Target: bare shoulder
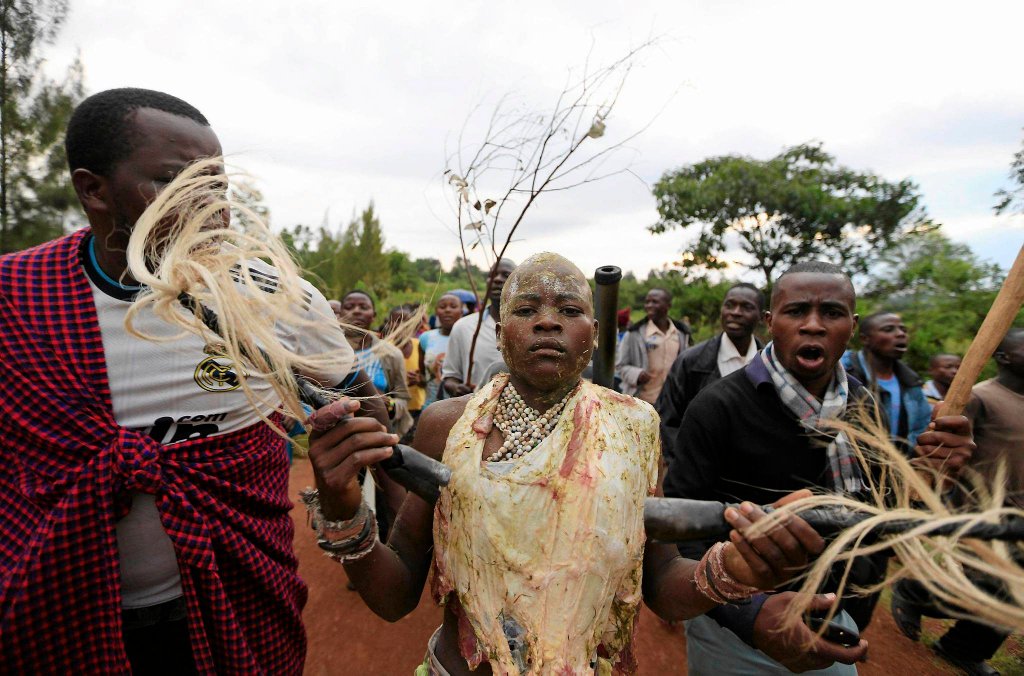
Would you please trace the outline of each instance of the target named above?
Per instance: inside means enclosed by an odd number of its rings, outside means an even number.
[[[441,400],[433,403],[424,410],[420,416],[412,444],[418,451],[436,459],[441,459],[450,432],[463,413],[471,395],[467,395],[457,398]]]

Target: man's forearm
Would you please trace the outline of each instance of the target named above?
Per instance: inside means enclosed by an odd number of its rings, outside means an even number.
[[[698,562],[677,556],[660,561],[655,570],[651,570],[650,564],[645,565],[644,588],[644,599],[648,606],[660,617],[669,622],[689,619],[708,612],[717,605],[698,591],[694,582],[694,569]]]

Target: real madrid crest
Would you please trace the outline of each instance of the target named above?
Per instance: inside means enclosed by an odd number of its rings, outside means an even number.
[[[234,365],[228,357],[223,354],[223,347],[215,345],[207,345],[203,350],[209,355],[198,364],[194,373],[194,379],[198,386],[204,390],[211,392],[225,392],[234,390],[239,388],[240,382],[238,377],[234,370]]]

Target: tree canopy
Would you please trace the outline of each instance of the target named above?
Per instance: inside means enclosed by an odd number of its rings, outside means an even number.
[[[649,228],[655,233],[694,226],[700,229],[696,241],[682,254],[682,268],[722,269],[728,264],[725,254],[735,236],[741,249],[753,260],[745,266],[762,273],[768,286],[783,268],[799,261],[818,257],[840,262],[851,274],[866,272],[873,258],[901,235],[913,231],[925,222],[917,187],[910,179],[891,183],[876,175],[837,165],[834,158],[823,150],[820,143],[797,145],[766,161],[735,155],[715,157],[665,173],[654,188],[660,220]]]
[[[54,81],[43,74],[41,48],[54,40],[67,15],[68,0],[0,0],[0,253],[16,250],[62,235],[69,225],[67,221],[78,203],[67,170],[63,139],[67,123],[74,108],[84,95],[82,68],[78,60],[69,67],[62,81]]]
[[[997,202],[994,208],[997,214],[1009,212],[1019,212],[1024,213],[1024,142],[1021,149],[1012,158],[1009,176],[1012,186],[999,190],[996,194]]]
[[[939,353],[964,354],[981,325],[1003,281],[1003,272],[997,265],[980,260],[966,244],[953,242],[937,228],[930,228],[925,232],[900,242],[886,252],[864,285],[858,304],[861,315],[882,310],[899,312],[909,329],[910,341],[904,361],[919,373],[926,373],[930,356]],[[981,378],[989,377],[995,373],[994,365],[990,362]],[[1019,313],[1016,324],[1020,326],[1024,313]]]

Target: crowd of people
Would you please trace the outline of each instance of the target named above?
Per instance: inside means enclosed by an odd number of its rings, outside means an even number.
[[[685,621],[690,673],[853,673],[869,648],[863,638],[845,646],[783,617],[798,594],[793,578],[824,549],[824,540],[799,516],[761,532],[762,505],[785,503],[818,491],[857,495],[867,482],[846,438],[818,423],[834,419],[859,424],[855,410],[876,410],[903,451],[948,474],[968,465],[987,478],[1006,476],[1006,499],[1024,507],[1024,416],[1024,329],[1012,329],[995,353],[998,376],[977,386],[967,417],[932,415],[957,371],[958,356],[935,355],[927,384],[902,362],[909,335],[898,314],[883,311],[857,321],[854,285],[839,266],[819,261],[800,262],[775,280],[769,300],[752,284],[735,284],[721,301],[721,333],[692,346],[689,325],[672,318],[672,296],[664,288],[647,291],[642,321],[623,326],[616,355],[617,390],[587,382],[598,330],[590,287],[579,269],[563,256],[539,253],[521,263],[500,259],[490,271],[485,311],[476,313],[457,292],[441,294],[423,326],[417,308],[400,306],[378,320],[375,298],[359,289],[331,301],[305,283],[304,328],[274,325],[281,341],[299,353],[336,354],[335,367],[301,374],[324,389],[344,394],[306,419],[316,489],[303,495],[320,548],[342,564],[352,586],[376,614],[393,621],[415,609],[430,576],[433,600],[445,607],[443,624],[426,642],[421,674],[554,673],[633,673],[632,641],[640,602],[668,621]],[[146,89],[115,89],[90,96],[75,110],[65,136],[69,170],[90,227],[32,249],[0,257],[0,364],[5,390],[0,419],[0,665],[14,673],[301,673],[306,652],[301,615],[306,593],[295,561],[285,442],[237,386],[237,369],[203,336],[169,332],[157,343],[125,330],[125,317],[141,290],[125,258],[133,226],[163,188],[193,161],[221,155],[220,143],[203,114],[181,99]],[[674,546],[644,541],[644,498],[659,495],[728,502],[729,538]],[[833,575],[811,605],[854,633],[867,628],[879,597],[849,592],[882,580],[890,563],[885,554],[859,557],[844,588]],[[435,505],[404,489],[377,466],[400,440],[451,468],[451,482]],[[1007,633],[963,618],[935,646],[941,656],[972,673],[994,673],[986,663]],[[900,630],[916,641],[922,617],[951,613],[908,580],[894,592],[892,611]],[[259,269],[260,292],[273,293],[285,272]],[[856,330],[861,349],[848,350]]]

